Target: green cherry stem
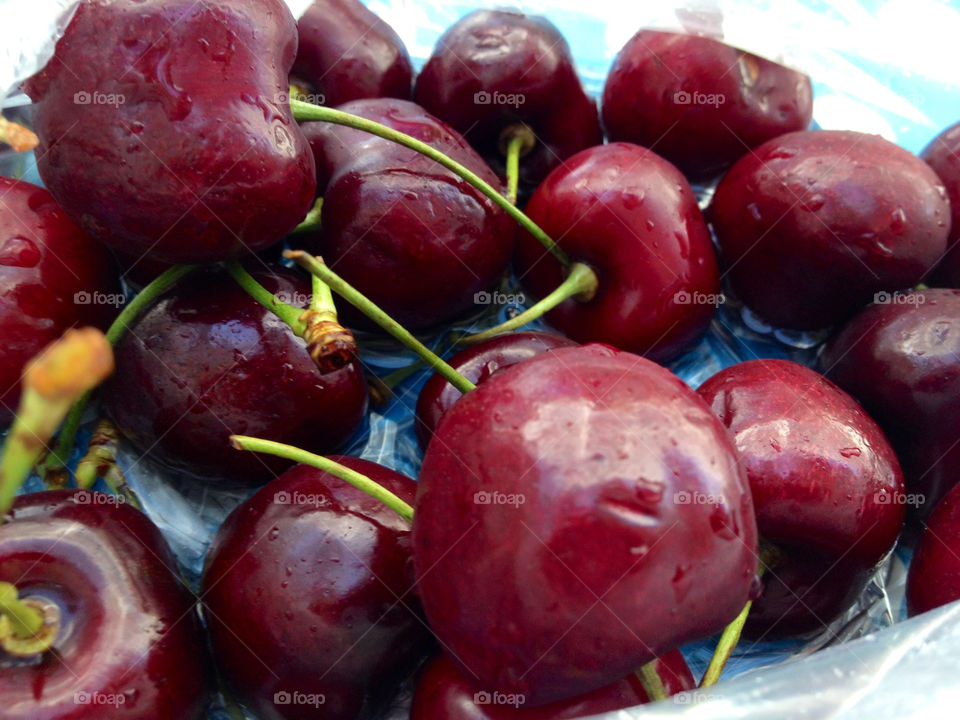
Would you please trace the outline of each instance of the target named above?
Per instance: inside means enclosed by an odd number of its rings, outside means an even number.
[[[231,435],[231,442],[236,449],[269,454],[322,470],[350,484],[381,502],[409,522],[413,521],[414,509],[399,497],[366,476],[330,459],[283,443],[242,435]]]
[[[507,196],[511,203],[516,205],[518,196],[519,176],[519,160],[533,149],[536,145],[536,137],[531,129],[526,124],[516,124],[506,127],[501,134],[499,144],[501,150],[506,157]]]
[[[106,333],[106,340],[114,347],[125,333],[129,326],[142,312],[149,305],[161,294],[195,269],[193,265],[177,265],[167,270],[143,288],[139,294],[127,304],[108,329]],[[84,413],[89,402],[91,393],[87,393],[72,407],[62,428],[56,446],[44,462],[43,471],[46,475],[62,471],[66,466],[74,446],[75,441]]]
[[[641,667],[636,673],[650,701],[654,702],[666,699],[668,694],[655,666],[657,661],[653,660]]]
[[[321,197],[316,200],[314,205],[307,214],[303,221],[296,226],[289,234],[294,235],[319,229],[321,225],[323,198]]]
[[[415,352],[432,368],[443,376],[455,387],[463,393],[473,390],[477,387],[419,341],[413,335],[376,305],[325,265],[321,259],[299,250],[287,250],[283,255],[294,261],[309,272],[322,280],[335,292],[357,308],[396,339]]]
[[[432,159],[451,171],[482,193],[499,206],[533,236],[566,267],[570,265],[571,261],[564,251],[533,221],[493,187],[469,169],[423,142],[379,123],[354,115],[330,108],[317,106],[291,99],[290,105],[294,118],[299,121],[322,121],[343,125],[370,133],[410,148]]]
[[[597,276],[593,269],[582,263],[576,262],[570,268],[569,273],[561,285],[531,307],[507,321],[485,331],[463,337],[458,341],[456,345],[473,345],[487,340],[501,334],[515,330],[539,318],[568,299],[573,298],[586,302],[595,297],[599,284]]]
[[[305,324],[301,319],[304,310],[295,307],[283,301],[264,287],[236,260],[230,260],[225,267],[232,278],[252,297],[267,309],[276,315],[293,330],[296,335],[302,338],[306,329]]]

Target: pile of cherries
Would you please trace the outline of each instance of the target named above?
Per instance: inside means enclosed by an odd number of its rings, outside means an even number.
[[[373,718],[384,712],[405,680],[416,681],[411,719],[573,718],[661,699],[697,686],[678,648],[724,631],[703,684],[715,682],[740,633],[755,641],[808,636],[835,628],[900,539],[916,545],[906,599],[912,615],[960,598],[960,339],[960,123],[936,138],[919,158],[878,136],[813,129],[810,78],[710,37],[641,29],[616,56],[598,106],[581,85],[566,41],[548,19],[505,11],[470,12],[445,32],[418,76],[397,33],[356,0],[316,0],[297,23],[280,0],[82,0],[46,66],[27,82],[42,188],[0,177],[0,424],[11,426],[0,466],[0,714],[11,720],[202,718],[215,692],[264,720]],[[177,484],[253,491],[226,519],[209,550],[200,586],[191,592],[157,526],[140,510],[116,460],[120,440],[166,467]],[[770,325],[824,337],[815,370],[785,359],[754,359],[722,370],[693,391],[663,365],[697,344],[727,296]],[[370,400],[399,403],[388,388],[432,367],[416,405],[416,429],[425,454],[418,482],[368,460],[338,455],[364,424]],[[455,331],[511,273],[536,304],[505,324],[472,336]],[[393,379],[373,378],[357,347],[383,341],[384,330],[423,358]],[[73,327],[101,328],[115,369],[88,406],[91,372]],[[87,407],[100,413],[90,448],[73,448]],[[41,474],[52,489],[12,497],[30,472]],[[703,211],[690,182],[717,185]],[[444,362],[413,336],[446,341]],[[541,315],[555,333],[522,330]]]

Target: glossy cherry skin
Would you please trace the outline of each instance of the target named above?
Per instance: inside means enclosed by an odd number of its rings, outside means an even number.
[[[419,480],[413,540],[420,596],[432,629],[462,671],[484,689],[524,695],[526,707],[572,698],[615,682],[657,656],[690,641],[717,633],[741,611],[755,578],[757,538],[750,493],[726,430],[694,392],[667,370],[640,357],[600,345],[556,349],[502,370],[467,394],[444,415],[427,450]],[[698,504],[684,502],[685,493],[710,499]]]
[[[820,357],[820,366],[828,377],[860,401],[889,437],[903,466],[907,490],[919,503],[908,508],[911,515],[925,517],[960,477],[956,470],[960,461],[960,312],[960,289],[928,289],[889,297],[890,303],[872,305],[853,318],[827,343]]]
[[[407,99],[411,96],[413,71],[409,55],[401,39],[391,27],[357,0],[315,0],[298,20],[299,44],[293,70],[294,82],[306,81],[311,89],[323,95],[323,105],[335,106],[355,99],[389,97]]]
[[[430,646],[430,634],[410,593],[410,525],[386,506],[344,482],[317,469],[299,464],[260,490],[227,518],[209,552],[204,577],[204,604],[218,667],[238,698],[262,720],[338,720],[367,717],[390,696],[398,680],[411,671]],[[376,463],[348,457],[332,458],[364,474],[411,504],[415,493],[414,481]],[[323,703],[296,702],[297,696],[323,696]],[[285,692],[293,702],[281,702]]]
[[[556,329],[579,342],[604,342],[662,363],[676,356],[696,340],[707,328],[720,292],[717,262],[712,242],[690,185],[677,169],[651,151],[623,142],[584,150],[553,171],[532,197],[525,211],[575,260],[591,265],[599,277],[599,290],[591,301],[567,300],[546,316]],[[520,230],[515,259],[517,273],[534,294],[543,297],[559,285],[563,278],[561,265],[529,234]]]
[[[520,161],[520,184],[525,191],[532,191],[552,169],[574,154],[603,141],[595,102],[585,92],[577,74],[569,46],[557,28],[546,18],[505,10],[476,10],[460,19],[440,37],[433,53],[417,78],[414,98],[422,106],[460,131],[501,176],[505,176],[505,146],[500,136],[513,125],[523,124],[532,129],[537,145]]]
[[[625,141],[651,147],[693,179],[707,179],[719,173],[754,147],[783,134],[808,128],[812,117],[812,90],[809,76],[708,37],[642,29],[619,51],[605,83],[602,106],[603,123],[611,141]]]
[[[313,160],[305,140],[288,107],[288,77],[297,48],[296,24],[282,0],[91,0],[80,4],[47,66],[24,86],[34,103],[34,128],[40,139],[37,151],[39,175],[68,215],[90,236],[126,253],[174,263],[218,261],[274,245],[302,220],[312,203],[315,191]]]
[[[734,292],[753,311],[776,326],[806,330],[824,328],[842,322],[874,299],[875,293],[908,288],[918,283],[938,263],[946,247],[950,210],[942,183],[928,166],[912,154],[879,137],[855,132],[818,130],[787,134],[760,146],[733,166],[717,187],[708,214],[716,234]]]
[[[324,257],[329,266],[411,331],[422,330],[453,319],[476,307],[475,294],[493,287],[507,267],[513,248],[515,222],[481,193],[433,161],[412,150],[360,131],[315,122],[307,131],[317,160],[320,191],[325,199],[320,233],[300,241],[311,251]],[[393,99],[372,99],[349,102],[338,109],[372,119],[418,138],[458,160],[496,188],[500,183],[492,171],[459,134],[412,102]],[[360,314],[345,307],[344,316],[348,323],[367,328],[376,327]]]
[[[872,571],[894,546],[903,525],[905,511],[903,475],[894,452],[882,431],[854,399],[814,371],[788,360],[762,359],[735,364],[710,378],[697,390],[731,432],[750,485],[760,536],[779,550],[779,560],[764,577],[764,593],[752,606],[747,623],[747,634],[768,639],[822,629],[851,604],[864,587]]]
[[[908,613],[912,616],[960,599],[960,486],[955,486],[936,507],[926,524],[926,528],[912,558],[907,579],[906,598]]]
[[[633,673],[612,684],[571,699],[532,708],[497,703],[498,694],[476,690],[447,656],[441,654],[432,660],[421,676],[416,689],[409,720],[563,720],[585,717],[648,703],[649,699],[637,675]],[[669,696],[695,688],[696,684],[684,657],[677,649],[654,661],[655,667]]]
[[[204,717],[211,675],[202,626],[192,597],[179,578],[176,563],[162,534],[142,512],[115,502],[118,498],[88,491],[58,490],[27,494],[16,499],[10,519],[0,527],[0,580],[16,584],[22,598],[31,598],[59,609],[62,625],[53,650],[38,660],[13,658],[0,650],[0,703],[5,720],[171,720],[199,720]]]
[[[11,422],[19,402],[21,373],[26,363],[70,327],[92,325],[105,329],[123,301],[116,270],[107,250],[82,233],[68,218],[45,189],[20,181],[0,176],[0,336],[4,340],[0,346],[0,427]]]
[[[934,284],[950,287],[960,287],[960,227],[960,122],[945,130],[930,142],[920,155],[933,169],[945,186],[951,209],[951,231],[949,241],[950,248],[938,266],[932,280]]]
[[[284,322],[253,299],[222,270],[205,270],[189,275],[165,294],[132,324],[116,349],[116,372],[104,387],[105,407],[121,431],[135,445],[173,469],[209,483],[263,484],[291,465],[288,461],[234,450],[229,441],[229,434],[246,434],[291,444],[316,452],[328,452],[341,446],[358,427],[366,411],[367,389],[358,359],[333,373],[321,374],[306,352],[305,344]],[[308,281],[289,270],[277,269],[252,272],[269,291],[283,294],[297,306],[305,308],[310,289]]]
[[[501,335],[462,350],[449,359],[448,363],[459,373],[475,384],[484,382],[501,369],[529,359],[544,352],[560,347],[569,347],[577,345],[573,341],[555,334],[543,332],[526,331]],[[427,381],[419,395],[416,408],[416,431],[421,447],[426,448],[442,415],[462,397],[462,393],[439,374],[434,373]]]

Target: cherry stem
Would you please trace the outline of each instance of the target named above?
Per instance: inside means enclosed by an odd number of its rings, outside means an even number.
[[[105,338],[114,347],[141,312],[161,294],[176,283],[183,277],[194,270],[197,266],[187,265],[177,265],[165,271],[145,287],[127,304],[108,329]],[[61,471],[66,467],[73,449],[76,437],[92,392],[82,396],[71,409],[58,438],[57,445],[44,462],[43,471],[47,475]]]
[[[29,129],[22,125],[8,120],[0,114],[0,143],[7,143],[16,153],[25,152],[34,149],[39,143],[39,139],[37,135]]]
[[[644,665],[637,671],[637,675],[650,701],[654,702],[666,699],[669,697],[662,680],[657,671],[655,666],[657,661],[653,660]]]
[[[440,374],[462,393],[472,391],[476,386],[429,349],[376,305],[325,265],[322,259],[299,250],[289,250],[284,252],[284,256],[294,261],[312,274],[323,280],[330,288],[357,308],[396,339],[415,352],[433,369]]]
[[[533,236],[566,267],[570,265],[571,261],[564,251],[534,222],[492,186],[466,167],[425,143],[417,139],[376,122],[352,114],[291,99],[290,105],[294,118],[299,121],[323,121],[342,125],[367,132],[408,147],[430,158],[454,173],[459,177],[478,190],[499,206]]]
[[[524,145],[524,138],[519,135],[514,135],[509,142],[506,159],[507,197],[512,204],[516,205],[518,196],[519,176],[519,162],[521,150]]]
[[[321,225],[323,198],[321,197],[316,200],[314,205],[303,220],[289,233],[292,235],[299,234],[305,232],[317,230]]]
[[[594,270],[587,265],[577,262],[570,267],[569,273],[563,282],[553,291],[528,309],[503,323],[482,332],[466,336],[457,341],[457,345],[473,345],[490,339],[496,336],[519,328],[539,318],[568,299],[573,298],[586,302],[594,297],[599,286],[599,281]]]
[[[254,299],[285,322],[297,336],[303,338],[307,325],[301,319],[304,310],[295,307],[281,300],[262,285],[236,260],[232,260],[226,263],[226,269],[233,279]]]
[[[28,363],[23,374],[21,399],[16,418],[4,445],[0,466],[0,518],[6,515],[12,505],[15,495],[30,474],[38,458],[72,406],[78,399],[95,387],[113,371],[113,352],[103,333],[94,328],[70,329]]]
[[[279,457],[322,470],[350,484],[381,502],[409,523],[413,521],[414,509],[399,497],[366,476],[335,461],[283,443],[242,435],[231,435],[231,443],[237,449],[263,453]]]
[[[35,608],[25,605],[18,597],[18,589],[13,585],[6,582],[0,582],[0,613],[9,619],[12,633],[19,638],[29,638],[35,636],[45,624],[43,614]]]
[[[96,483],[98,478],[102,478],[111,491],[124,498],[135,508],[143,509],[133,490],[127,484],[125,475],[117,462],[117,455],[119,448],[119,432],[110,420],[102,419],[98,422],[89,444],[87,452],[77,465],[75,475],[78,488],[89,489]]]

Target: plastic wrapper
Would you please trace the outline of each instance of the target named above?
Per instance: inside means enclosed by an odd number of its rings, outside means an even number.
[[[821,127],[877,132],[916,153],[944,127],[960,119],[960,86],[952,51],[960,29],[960,9],[934,0],[708,0],[679,3],[625,3],[619,0],[526,0],[518,5],[527,12],[547,15],[566,36],[587,89],[598,97],[613,56],[638,28],[650,27],[721,36],[729,43],[808,72],[814,84],[814,120]],[[867,718],[874,720],[955,716],[960,686],[952,676],[960,653],[960,603],[904,622],[903,591],[909,550],[899,549],[881,567],[854,607],[816,637],[778,642],[740,643],[719,686],[681,695],[659,704],[598,716],[608,720],[635,718]],[[119,459],[146,510],[167,537],[189,579],[196,584],[213,533],[225,517],[249,492],[209,489],[170,474],[125,446]],[[694,388],[723,367],[756,357],[786,357],[809,365],[814,361],[822,336],[784,332],[764,325],[727,295],[704,339],[669,367]],[[75,4],[69,0],[8,0],[0,8],[0,91],[8,89],[4,113],[13,119],[30,111],[15,87],[45,63]],[[403,382],[387,407],[375,408],[345,451],[416,477],[422,457],[413,430],[413,408],[427,374],[424,370]],[[369,0],[368,5],[390,23],[405,41],[417,68],[422,66],[441,32],[462,15],[478,7],[499,7],[504,3],[473,0]],[[364,363],[380,376],[414,361],[413,355],[382,339],[362,338]],[[31,155],[0,154],[0,173],[39,182]],[[446,332],[488,327],[523,309],[519,306],[494,307]],[[696,677],[705,669],[715,643],[710,639],[683,649]],[[389,714],[390,720],[406,718],[411,686],[404,687]],[[297,16],[310,0],[287,0]],[[447,333],[431,339],[435,348],[449,346]],[[217,703],[210,710],[210,718],[227,718]],[[704,203],[711,188],[699,188]],[[40,489],[35,478],[26,489]]]

